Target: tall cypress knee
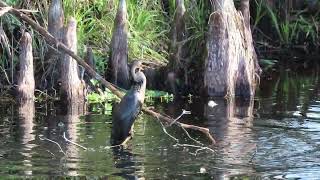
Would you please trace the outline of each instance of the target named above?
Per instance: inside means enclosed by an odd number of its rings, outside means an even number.
[[[64,57],[62,62],[61,63],[61,77],[62,85],[61,100],[65,103],[70,107],[72,105],[83,104],[84,100],[84,86],[79,76],[79,72],[78,63],[72,57],[67,54],[64,54]],[[66,26],[65,31],[64,44],[68,47],[75,53],[77,53],[77,47],[76,20],[73,18],[71,18],[68,23],[67,28]],[[69,111],[72,112],[74,111]]]
[[[124,0],[120,0],[116,17],[114,23],[113,38],[112,36],[111,49],[110,56],[108,64],[108,74],[106,75],[109,80],[113,83],[122,88],[128,89],[129,87],[129,74],[127,62],[128,62],[128,37],[127,12],[126,1]]]
[[[19,58],[20,62],[20,71],[18,81],[18,93],[19,100],[24,101],[29,100],[33,100],[35,87],[34,73],[33,64],[32,43],[32,39],[29,33],[25,32],[22,36],[20,46],[20,54]]]
[[[257,79],[257,72],[260,68],[257,63],[257,57],[253,46],[252,33],[251,35],[249,16],[250,18],[249,9],[249,0],[242,0],[242,13],[236,10],[232,0],[215,0],[213,3],[213,12],[209,19],[209,29],[206,46],[207,52],[205,61],[204,84],[204,88],[209,96],[223,96],[227,95],[231,97],[237,95],[248,97],[254,96]]]

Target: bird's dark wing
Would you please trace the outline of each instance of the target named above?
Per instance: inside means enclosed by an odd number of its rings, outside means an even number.
[[[133,123],[134,123],[135,119],[139,113],[141,109],[141,104],[138,99],[138,94],[135,90],[130,90],[122,99],[118,106],[114,107],[113,116],[113,120],[112,135],[113,141],[117,141],[121,143],[124,139],[128,137]]]

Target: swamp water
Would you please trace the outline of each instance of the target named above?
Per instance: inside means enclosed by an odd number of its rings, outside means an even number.
[[[157,103],[154,108],[175,117],[179,115],[183,109],[192,111],[192,115],[184,115],[180,121],[208,127],[218,142],[213,148],[216,152],[206,151],[199,151],[195,157],[196,148],[175,146],[175,141],[163,132],[162,127],[154,118],[144,114],[139,116],[138,120],[135,124],[135,136],[124,150],[114,150],[106,148],[109,144],[111,125],[111,117],[106,115],[67,116],[49,115],[54,109],[35,104],[35,112],[23,109],[32,107],[32,104],[20,107],[7,103],[0,103],[0,179],[34,177],[46,178],[52,176],[85,176],[94,178],[127,179],[143,178],[148,179],[227,179],[231,178],[250,179],[297,179],[320,179],[320,83],[319,75],[317,70],[311,70],[306,73],[285,69],[267,76],[263,77],[257,96],[253,101],[233,100],[228,101],[216,100],[217,106],[211,107],[196,98],[167,103]],[[172,135],[180,139],[180,143],[195,144],[177,127],[170,127],[166,130]],[[208,143],[206,137],[199,132],[189,131],[191,136],[202,142]],[[66,142],[62,136],[66,133],[67,138],[89,148],[85,150]],[[46,138],[55,141],[61,146],[62,152],[57,144],[50,142]]]

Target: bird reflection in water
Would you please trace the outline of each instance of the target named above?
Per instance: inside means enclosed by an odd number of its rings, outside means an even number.
[[[142,63],[139,61],[133,61],[130,71],[132,77],[133,83],[132,87],[121,100],[119,104],[115,104],[113,108],[112,115],[113,121],[112,121],[111,144],[114,145],[118,145],[123,143],[131,137],[132,133],[132,126],[141,109],[145,97],[146,83],[146,78],[144,74],[141,70],[142,70]]]

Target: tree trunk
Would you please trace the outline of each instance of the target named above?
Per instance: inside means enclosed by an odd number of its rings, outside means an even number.
[[[62,42],[63,35],[64,17],[64,13],[62,5],[60,0],[52,0],[52,1],[49,8],[48,17],[48,31],[52,36],[56,38],[60,41]],[[46,59],[47,58],[52,58],[53,55],[57,53],[56,52],[53,48],[49,47],[48,50]]]
[[[127,13],[126,4],[125,0],[120,0],[117,13],[115,20],[114,25],[113,35],[111,45],[111,54],[108,65],[109,65],[108,70],[109,68],[109,77],[106,75],[109,80],[113,83],[117,85],[122,88],[128,89],[130,86],[128,66],[127,64],[128,60],[128,44],[127,35],[128,31],[127,22]]]
[[[186,86],[188,83],[188,78],[187,71],[188,63],[186,60],[187,55],[186,54],[187,50],[185,47],[185,45],[187,37],[187,33],[185,21],[186,9],[184,4],[184,0],[177,0],[175,1],[176,5],[176,9],[174,17],[174,20],[172,24],[171,33],[170,31],[171,38],[170,51],[169,49],[170,59],[169,66],[170,72],[168,72],[167,78],[167,82],[169,82],[169,84],[168,89],[174,94],[178,93],[177,92],[177,81],[175,80],[180,79]]]
[[[65,103],[70,106],[69,107],[73,104],[83,104],[84,100],[84,86],[80,78],[79,77],[79,71],[78,64],[72,57],[67,54],[64,54],[64,57],[62,62],[61,63],[61,77],[62,85],[61,100],[66,102]],[[77,43],[76,24],[76,20],[73,18],[71,18],[65,30],[64,44],[68,47],[75,53],[77,53]]]
[[[174,71],[178,71],[179,68],[183,66],[181,61],[184,57],[184,51],[183,47],[184,43],[183,41],[186,40],[186,31],[185,18],[185,14],[186,10],[184,4],[184,0],[176,0],[176,9],[171,31],[171,37],[170,56],[171,56],[170,61],[171,67]]]
[[[22,36],[20,44],[20,54],[19,58],[20,62],[20,71],[18,81],[18,96],[19,100],[23,101],[28,100],[33,100],[35,87],[34,73],[33,64],[32,43],[32,39],[29,33],[25,32]]]
[[[249,22],[249,1],[245,0],[242,4],[244,15],[236,10],[232,0],[213,0],[213,12],[210,16],[209,21],[209,30],[207,40],[207,55],[205,60],[204,87],[208,96],[223,96],[227,95],[232,97],[236,95],[248,97],[254,96],[256,84],[256,74],[259,70],[259,66],[256,62],[256,55],[254,50]]]
[[[55,68],[57,64],[61,61],[62,57],[62,55],[58,52],[56,47],[53,47],[48,45],[47,47],[48,49],[45,55],[44,62],[44,72],[40,71],[41,77],[37,78],[41,79],[40,83],[40,87],[45,88],[50,88],[55,86],[56,84],[57,79],[59,78],[60,70]],[[61,0],[52,0],[48,11],[48,32],[60,42],[63,42],[64,20],[64,11],[62,5]],[[49,78],[47,76],[43,76],[43,74],[48,74],[46,75],[54,76]]]

